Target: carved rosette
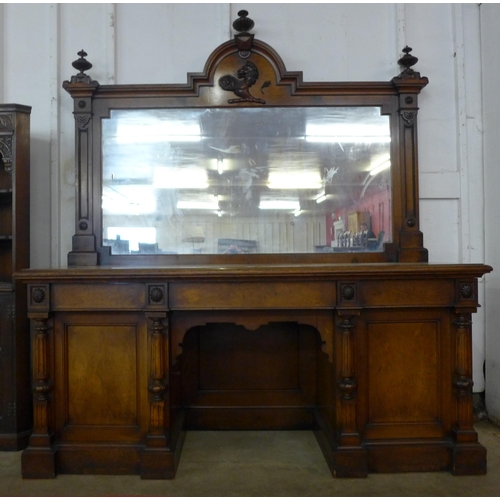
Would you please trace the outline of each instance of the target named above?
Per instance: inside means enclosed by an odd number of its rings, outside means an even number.
[[[164,287],[156,286],[151,286],[149,290],[149,299],[151,303],[158,304],[163,302],[164,295],[163,288]]]
[[[341,291],[342,299],[345,301],[354,301],[356,298],[356,288],[354,284],[343,284],[341,287]]]
[[[38,285],[28,285],[29,297],[29,307],[30,311],[42,311],[47,312],[49,309],[49,286],[45,284]]]
[[[473,300],[475,297],[475,287],[473,282],[461,282],[460,281],[459,286],[460,299],[465,300]]]
[[[32,291],[32,301],[37,304],[38,304],[42,303],[45,299],[45,292],[43,288],[33,288]]]

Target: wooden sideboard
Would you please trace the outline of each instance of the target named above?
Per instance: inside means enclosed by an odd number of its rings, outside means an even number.
[[[484,474],[487,456],[473,428],[471,317],[478,307],[477,280],[492,269],[484,265],[429,265],[419,218],[417,125],[418,97],[429,81],[412,67],[419,61],[405,46],[398,75],[386,82],[304,82],[301,71],[288,71],[277,51],[250,33],[255,23],[243,9],[232,25],[237,34],[210,53],[202,72],[189,73],[186,84],[102,85],[85,72],[93,68],[82,49],[72,64],[78,73],[62,84],[73,100],[75,124],[75,229],[67,268],[17,272],[17,287],[27,287],[27,307],[32,326],[34,430],[21,461],[24,478],[47,478],[59,473],[139,474],[144,478],[171,478],[175,475],[186,429],[312,429],[335,477],[365,477],[369,472],[450,470],[455,474]],[[331,249],[332,229],[352,213],[365,214],[365,222],[375,222],[380,248],[355,243]]]
[[[485,474],[486,452],[473,428],[471,317],[478,307],[477,280],[492,269],[484,265],[432,265],[424,263],[379,263],[375,264],[261,265],[220,265],[129,268],[93,267],[23,271],[16,274],[16,281],[28,288],[28,313],[32,323],[34,431],[22,456],[23,478],[48,478],[60,473],[139,474],[144,478],[174,478],[186,429],[313,429],[334,477],[362,477],[371,472],[448,470],[455,474]]]

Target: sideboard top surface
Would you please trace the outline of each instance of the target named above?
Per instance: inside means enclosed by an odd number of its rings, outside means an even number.
[[[303,280],[363,279],[444,278],[454,278],[466,276],[478,278],[492,271],[492,267],[484,264],[439,264],[417,263],[374,263],[372,264],[354,264],[347,265],[339,264],[327,265],[323,264],[295,265],[259,265],[239,264],[217,265],[186,265],[153,267],[149,266],[141,267],[88,266],[82,267],[60,267],[24,270],[15,274],[15,279],[25,282],[44,281],[62,281],[80,279],[103,281],[120,279],[133,280],[153,279],[158,280],[250,280],[254,279],[265,280]]]

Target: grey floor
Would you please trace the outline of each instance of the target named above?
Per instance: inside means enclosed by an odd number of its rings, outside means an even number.
[[[9,496],[193,496],[197,497],[216,496],[466,496],[500,496],[500,428],[482,420],[475,425],[481,443],[488,449],[488,473],[484,476],[454,476],[447,472],[435,473],[370,474],[367,479],[333,479],[312,432],[306,431],[262,431],[188,432],[176,478],[172,481],[142,480],[136,476],[102,476],[60,475],[50,480],[22,480],[20,472],[21,452],[0,452],[0,496]]]

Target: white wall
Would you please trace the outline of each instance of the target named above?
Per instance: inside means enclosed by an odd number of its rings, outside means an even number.
[[[83,47],[94,66],[88,73],[101,83],[184,83],[188,72],[200,72],[214,47],[230,38],[231,24],[240,9],[248,9],[256,24],[254,34],[277,50],[289,71],[302,70],[306,81],[389,80],[400,72],[397,61],[407,43],[419,59],[416,69],[431,80],[420,96],[419,131],[421,226],[431,262],[484,262],[483,172],[481,107],[479,9],[478,4],[359,4],[343,3],[321,4],[127,4],[3,4],[0,10],[0,21],[4,27],[3,48],[0,41],[0,79],[3,73],[3,101],[32,105],[32,267],[65,264],[74,230],[74,189],[73,144],[74,130],[71,99],[61,88],[61,83],[77,72],[70,65]],[[475,391],[483,391],[484,314],[475,315],[474,352]],[[484,281],[479,285],[483,296]]]
[[[500,217],[500,205],[499,201],[500,183],[500,104],[498,92],[500,77],[500,66],[496,62],[498,58],[498,48],[500,44],[500,33],[498,29],[498,22],[500,18],[500,4],[481,4],[481,31],[483,80],[484,132],[485,197],[486,231],[486,261],[494,267],[495,271],[486,277],[487,294],[485,307],[487,324],[486,347],[486,401],[487,409],[491,419],[500,424],[500,271],[500,232],[498,228]]]

